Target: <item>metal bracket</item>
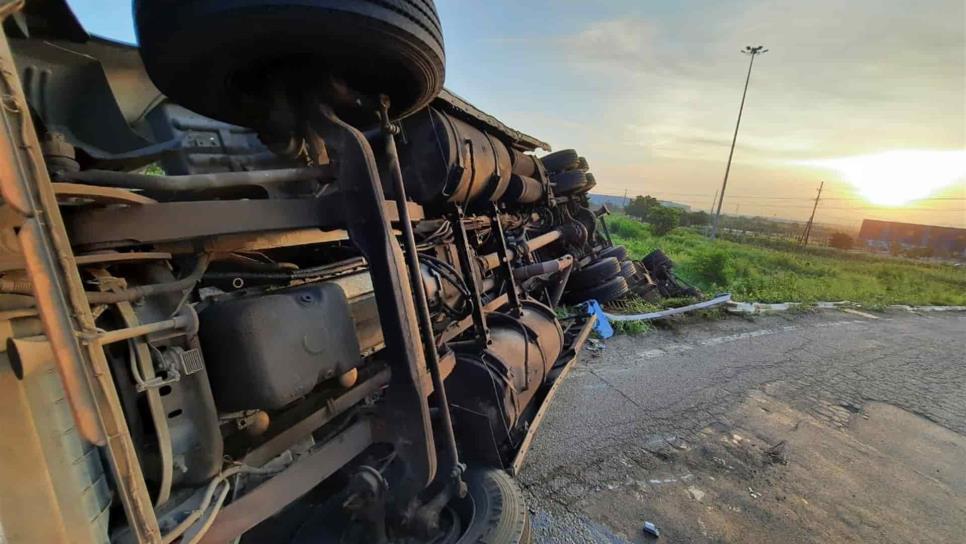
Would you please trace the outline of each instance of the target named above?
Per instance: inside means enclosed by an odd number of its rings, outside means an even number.
[[[464,214],[461,207],[456,206],[451,218],[451,222],[454,226],[455,243],[461,267],[468,287],[471,293],[472,316],[477,335],[482,341],[485,346],[491,342],[489,331],[483,311],[483,306],[472,257],[470,253],[467,234],[463,220]]]
[[[500,211],[498,205],[494,203],[492,207],[493,213],[492,223],[495,230],[500,267],[507,285],[507,291],[511,307],[518,316],[521,311],[521,304],[517,287],[513,274],[512,266],[508,257],[508,247],[500,218]]]
[[[24,218],[18,237],[27,270],[33,284],[37,309],[53,351],[78,431],[89,442],[103,447],[113,473],[115,485],[133,534],[141,543],[161,542],[161,535],[137,455],[103,349],[99,344],[79,342],[78,334],[92,334],[96,329],[53,188],[40,153],[40,146],[6,36],[0,36],[0,83],[3,105],[0,109],[0,161],[4,174],[0,176],[0,191],[6,204]],[[0,21],[21,4],[13,1],[0,8]]]
[[[310,153],[317,154],[325,147],[338,169],[337,187],[342,199],[345,223],[351,240],[363,254],[369,264],[387,353],[395,359],[389,362],[392,368],[391,385],[386,391],[385,408],[386,428],[391,430],[388,440],[394,442],[406,469],[406,476],[394,486],[392,500],[404,507],[433,480],[437,469],[436,449],[429,415],[427,395],[423,387],[427,377],[426,362],[419,341],[420,337],[410,283],[405,271],[405,261],[385,211],[383,190],[376,161],[369,143],[360,131],[341,120],[330,107],[310,98],[303,107],[307,123],[304,130]]]

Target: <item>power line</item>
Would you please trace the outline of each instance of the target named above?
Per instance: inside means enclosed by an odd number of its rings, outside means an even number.
[[[806,196],[777,196],[755,195],[732,195],[733,198],[754,199],[802,200],[813,201],[812,197]],[[647,194],[654,195],[681,196],[706,196],[706,193],[652,191]],[[912,199],[914,201],[966,201],[966,197],[925,197]],[[825,197],[825,200],[860,200],[860,197]],[[604,194],[608,196],[622,196],[615,193],[608,193],[601,191],[596,194]]]
[[[753,199],[789,200],[802,201],[813,201],[812,197],[776,197],[761,195],[732,195],[732,198]],[[965,197],[925,197],[912,199],[911,202],[932,201],[948,201],[953,202],[966,201]],[[647,193],[651,196],[692,196],[697,197],[706,196],[706,193],[681,193],[673,192],[653,191]],[[861,197],[825,197],[824,200],[848,201],[861,201]],[[597,191],[594,193],[609,196],[624,196],[616,193],[603,191]],[[784,206],[784,204],[762,204],[768,206]]]

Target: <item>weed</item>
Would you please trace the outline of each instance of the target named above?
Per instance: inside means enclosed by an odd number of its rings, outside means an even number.
[[[644,321],[616,321],[610,322],[616,334],[636,335],[641,335],[651,331],[653,327],[650,322]]]
[[[654,236],[650,226],[626,216],[616,215],[608,218],[608,226],[615,243],[625,245],[632,257],[641,258],[654,249],[660,248],[676,263],[675,270],[682,278],[709,293],[729,291],[736,300],[771,302],[795,301],[808,303],[825,300],[849,300],[867,307],[883,307],[893,304],[926,305],[966,305],[966,268],[958,268],[945,264],[926,263],[905,259],[816,247],[803,249],[792,243],[765,239],[742,243],[726,240],[711,241],[693,229],[679,228],[662,237]],[[662,301],[661,308],[684,305],[679,301]]]

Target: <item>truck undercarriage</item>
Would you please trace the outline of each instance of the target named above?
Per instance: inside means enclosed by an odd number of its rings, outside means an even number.
[[[595,322],[591,314],[558,310],[591,299],[604,303],[655,289],[646,272],[609,241],[602,210],[591,210],[586,194],[596,184],[585,160],[571,149],[536,157],[547,144],[508,127],[442,88],[444,57],[438,17],[428,1],[135,1],[140,48],[90,37],[62,1],[6,3],[0,53],[4,107],[0,305],[5,344],[0,361],[0,416],[5,433],[0,446],[0,535],[10,542],[521,542],[529,540],[529,515],[512,480],[554,391],[575,361]]]

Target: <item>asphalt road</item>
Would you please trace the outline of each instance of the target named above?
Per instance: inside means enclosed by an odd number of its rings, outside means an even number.
[[[966,459],[966,314],[880,314],[878,318],[838,312],[678,324],[640,337],[613,337],[599,353],[587,353],[563,385],[537,436],[520,478],[531,506],[537,542],[646,542],[639,528],[647,516],[664,517],[664,541],[692,542],[767,541],[776,537],[788,542],[880,539],[884,541],[918,540],[917,534],[942,542],[949,535],[966,534],[966,477],[959,476]],[[897,491],[909,496],[909,505],[894,506]],[[919,444],[907,452],[891,447],[895,443]],[[888,467],[895,475],[862,468],[870,466]],[[915,533],[914,524],[929,527],[931,532]]]

